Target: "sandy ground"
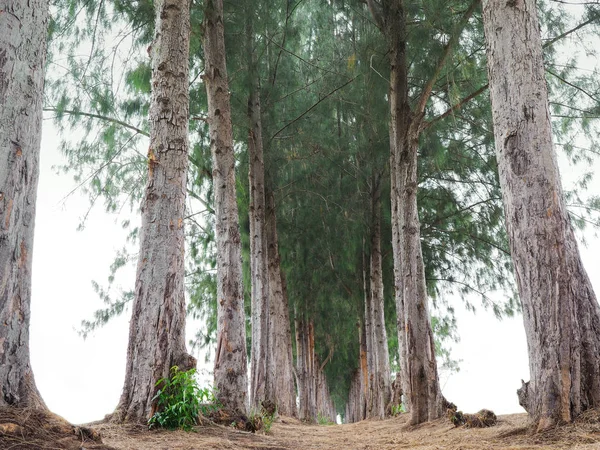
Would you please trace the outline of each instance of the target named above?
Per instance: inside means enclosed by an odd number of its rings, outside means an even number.
[[[255,434],[239,431],[233,428],[211,424],[195,428],[193,432],[157,430],[148,430],[146,426],[120,425],[109,423],[96,423],[75,427],[56,415],[32,410],[0,409],[0,450],[197,450],[204,449],[337,450],[443,449],[448,450],[495,449],[600,449],[600,410],[587,411],[572,424],[536,434],[530,433],[527,416],[523,414],[500,416],[496,426],[482,429],[456,428],[446,418],[411,428],[406,427],[407,416],[402,416],[381,421],[373,420],[344,425],[308,425],[291,418],[281,417],[274,423],[269,433],[259,432]]]
[[[539,434],[531,434],[528,430],[527,416],[523,414],[500,416],[497,426],[481,429],[454,428],[447,418],[409,429],[405,425],[406,417],[399,417],[381,421],[365,421],[355,424],[322,426],[304,424],[292,418],[281,418],[274,423],[269,434],[253,434],[213,425],[199,428],[193,432],[148,431],[140,427],[122,427],[111,425],[98,425],[93,428],[101,433],[105,445],[122,450],[256,449],[285,450],[291,449],[308,450],[340,449],[344,450],[431,449],[466,450],[475,449],[600,449],[600,414],[596,412],[582,417],[574,424],[562,427]]]

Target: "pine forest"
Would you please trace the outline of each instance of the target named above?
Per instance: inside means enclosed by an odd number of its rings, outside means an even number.
[[[584,263],[581,250],[600,228],[600,188],[594,173],[600,153],[600,1],[591,0],[0,0],[0,449],[192,449],[202,448],[343,449],[479,449],[596,448],[600,443],[600,305],[593,287],[600,265]],[[128,321],[119,370],[120,396],[101,421],[76,426],[55,413],[55,400],[45,403],[45,374],[37,375],[36,333],[38,297],[58,316],[72,307],[59,295],[43,296],[49,280],[40,275],[67,257],[77,237],[100,216],[119,225],[118,237],[107,229],[94,239],[112,252],[112,262],[94,271],[93,297],[71,325],[79,341],[101,333],[117,320]],[[529,369],[528,380],[509,379],[514,415],[495,414],[493,403],[468,412],[445,383],[463,364],[454,352],[465,332],[457,311],[493,315],[499,323],[517,316]],[[49,189],[60,191],[65,210],[72,195],[84,200],[86,211],[55,243],[55,253],[33,252],[34,235],[53,228],[38,213]],[[95,356],[87,352],[71,356],[53,371],[77,375]],[[479,390],[495,390],[494,383],[484,380],[461,388],[476,398]],[[490,330],[477,339],[511,345],[511,337]],[[46,171],[67,182],[66,189],[44,185]],[[75,264],[91,266],[97,257],[90,253]],[[52,348],[59,352],[62,342],[49,336]],[[198,381],[203,369],[211,381]],[[49,328],[53,317],[41,318]]]

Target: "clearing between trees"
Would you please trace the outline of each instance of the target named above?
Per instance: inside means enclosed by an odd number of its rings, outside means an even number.
[[[79,440],[60,438],[35,442],[35,436],[15,436],[0,430],[0,448],[16,450],[25,449],[51,449],[159,450],[226,449],[266,449],[275,450],[300,449],[304,450],[357,449],[371,450],[390,449],[462,449],[596,449],[600,447],[600,410],[590,410],[578,417],[574,423],[535,434],[530,433],[529,421],[526,414],[501,415],[496,426],[482,429],[456,428],[446,419],[441,419],[413,427],[407,427],[408,414],[385,420],[369,420],[343,425],[308,425],[293,418],[281,417],[275,422],[268,434],[242,432],[229,427],[211,425],[199,427],[193,432],[156,430],[148,431],[146,427],[141,426],[100,423],[89,424],[89,428],[102,435],[103,444],[81,439],[81,434]]]

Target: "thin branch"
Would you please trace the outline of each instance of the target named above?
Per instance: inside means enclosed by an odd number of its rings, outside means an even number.
[[[542,48],[546,48],[550,46],[559,40],[577,31],[587,25],[595,21],[599,18],[598,14],[592,14],[591,18],[572,29],[565,32],[551,39],[543,44]]]
[[[97,119],[120,125],[135,132],[144,136],[149,137],[149,133],[123,121],[110,117],[98,114],[85,112],[81,111],[67,110],[60,110],[56,108],[49,107],[45,107],[42,111],[53,112],[59,114],[67,114],[71,115],[88,117]]]
[[[547,68],[546,67],[545,71],[557,78],[561,81],[569,86],[570,86],[587,96],[595,102],[599,102],[600,101],[593,96],[593,95],[582,88],[569,82],[564,78],[553,72]]]
[[[459,22],[448,42],[445,47],[432,76],[424,87],[417,106],[417,114],[422,114],[425,110],[426,105],[431,95],[433,87],[446,63],[446,62],[454,47],[458,42],[463,30],[467,24],[470,18],[473,14],[480,1],[481,0],[474,0],[471,4]]]
[[[467,103],[474,98],[478,96],[489,88],[489,84],[486,84],[466,97],[461,100],[457,103],[452,106],[446,111],[442,114],[430,120],[425,123],[425,127],[427,127],[438,121],[443,119],[455,112],[457,110],[461,108]]]
[[[358,77],[354,77],[338,87],[333,90],[320,99],[308,109],[300,115],[285,125],[276,132],[271,138],[271,141],[284,130],[299,120],[307,114],[322,102],[339,90],[343,88],[349,84]]]

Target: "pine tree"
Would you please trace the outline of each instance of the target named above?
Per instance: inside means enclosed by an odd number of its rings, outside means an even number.
[[[204,78],[208,101],[208,118],[212,158],[215,213],[215,236],[217,251],[217,347],[214,366],[215,386],[219,400],[225,407],[245,413],[248,407],[247,390],[248,384],[246,368],[247,358],[245,342],[245,318],[243,300],[241,245],[236,190],[230,98],[227,74],[224,34],[223,0],[205,0],[204,35],[204,51],[206,68]]]
[[[171,367],[176,366],[183,372],[196,367],[196,359],[187,353],[185,346],[185,323],[186,313],[184,291],[184,232],[183,228],[188,160],[189,73],[188,62],[190,26],[189,2],[177,0],[160,0],[155,2],[155,37],[151,48],[152,70],[152,96],[150,108],[150,146],[148,152],[148,180],[142,206],[142,221],[139,256],[128,346],[125,382],[122,395],[114,417],[117,421],[146,422],[157,411],[156,396],[159,380],[170,376]]]
[[[531,381],[521,389],[522,404],[532,417],[538,431],[548,430],[558,424],[571,421],[586,409],[598,406],[600,402],[600,308],[589,279],[580,258],[574,233],[565,205],[553,142],[540,34],[535,0],[520,0],[509,2],[486,0],[483,8],[495,141],[511,252],[523,308],[530,364]]]
[[[46,57],[46,34],[48,23],[48,4],[47,0],[22,1],[0,0],[0,281],[0,372],[1,387],[0,406],[36,408],[45,410],[46,406],[37,389],[30,363],[29,336],[33,244],[41,135],[45,61]]]

